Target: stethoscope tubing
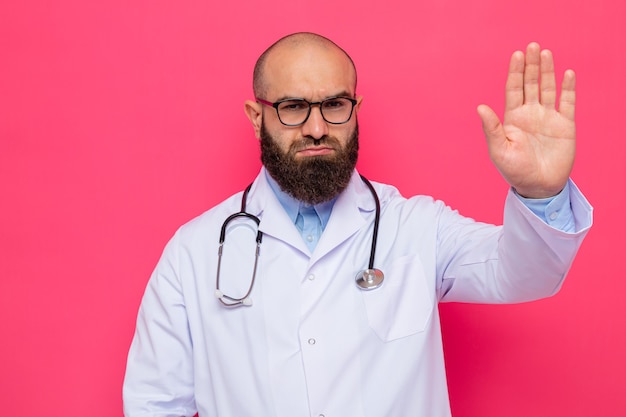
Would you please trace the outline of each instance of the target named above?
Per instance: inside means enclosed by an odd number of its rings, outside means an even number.
[[[258,229],[260,225],[260,219],[256,216],[246,212],[246,206],[247,198],[253,184],[251,183],[243,192],[242,197],[241,210],[227,217],[221,228],[219,240],[217,269],[216,286],[215,295],[224,306],[229,307],[235,307],[244,305],[248,306],[252,304],[250,296],[255,282],[263,233]],[[226,238],[226,230],[229,223],[233,220],[242,217],[252,220],[256,223],[257,227],[255,258],[252,277],[248,290],[244,296],[240,298],[231,297],[223,293],[220,289],[220,281],[221,263],[224,243]],[[374,268],[375,257],[380,218],[380,202],[377,194],[373,186],[368,179],[361,175],[359,176],[366,185],[371,193],[375,202],[375,215],[369,261],[367,269],[358,273],[355,279],[357,287],[363,290],[371,290],[380,287],[384,278],[384,274],[379,270]]]
[[[251,301],[249,297],[252,291],[255,281],[263,234],[258,228],[260,225],[260,220],[258,217],[246,212],[246,208],[247,196],[252,186],[252,182],[244,191],[242,198],[241,208],[240,212],[235,213],[227,217],[221,228],[219,242],[217,271],[215,295],[224,306],[229,307],[233,307],[241,305],[251,305]],[[248,291],[243,297],[239,298],[231,297],[221,292],[219,284],[220,278],[222,254],[226,235],[226,230],[229,223],[233,220],[240,217],[243,217],[252,220],[256,223],[257,227],[255,258],[252,277]]]
[[[361,179],[366,185],[369,189],[374,199],[375,203],[375,217],[372,238],[369,261],[368,265],[368,269],[373,269],[374,267],[375,254],[377,245],[377,239],[379,227],[380,217],[380,202],[377,194],[372,184],[367,178],[360,174]]]

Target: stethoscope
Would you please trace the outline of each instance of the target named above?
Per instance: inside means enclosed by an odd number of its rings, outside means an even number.
[[[260,220],[258,217],[246,212],[246,207],[247,197],[252,185],[251,183],[242,194],[241,210],[227,217],[222,226],[219,239],[217,271],[215,295],[224,306],[228,307],[249,306],[253,304],[250,296],[255,282],[262,238],[263,234],[258,228],[260,224]],[[221,263],[228,224],[233,220],[239,218],[246,218],[255,222],[257,227],[255,257],[252,276],[248,290],[244,296],[240,298],[232,297],[225,294],[220,290],[220,279]],[[359,289],[369,291],[380,287],[384,280],[384,275],[382,271],[374,267],[375,252],[380,218],[380,204],[379,199],[375,190],[371,183],[362,174],[360,177],[369,189],[375,202],[375,217],[368,268],[357,273],[354,281]]]

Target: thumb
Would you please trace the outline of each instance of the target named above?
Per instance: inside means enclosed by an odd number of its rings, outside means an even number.
[[[482,127],[489,146],[490,147],[496,143],[501,141],[506,138],[503,127],[496,113],[487,105],[482,104],[477,107],[477,112],[482,122]]]

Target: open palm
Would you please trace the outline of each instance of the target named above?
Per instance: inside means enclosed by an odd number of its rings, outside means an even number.
[[[519,194],[531,198],[542,198],[556,195],[563,189],[569,177],[574,161],[576,132],[574,119],[575,107],[575,73],[570,70],[565,72],[562,84],[558,108],[553,56],[549,50],[541,51],[538,43],[530,43],[525,54],[519,51],[512,54],[506,86],[506,96],[504,117],[502,123],[491,108],[485,105],[478,107],[489,149],[490,157],[507,182],[516,189]]]

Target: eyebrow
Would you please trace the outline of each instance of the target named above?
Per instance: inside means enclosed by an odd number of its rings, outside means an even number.
[[[354,95],[348,92],[347,90],[344,90],[336,94],[326,96],[326,97],[318,101],[322,101],[325,100],[329,98],[342,97],[354,98]],[[293,99],[301,100],[305,100],[310,102],[312,101],[305,98],[287,95],[285,95],[274,101],[276,102]]]

